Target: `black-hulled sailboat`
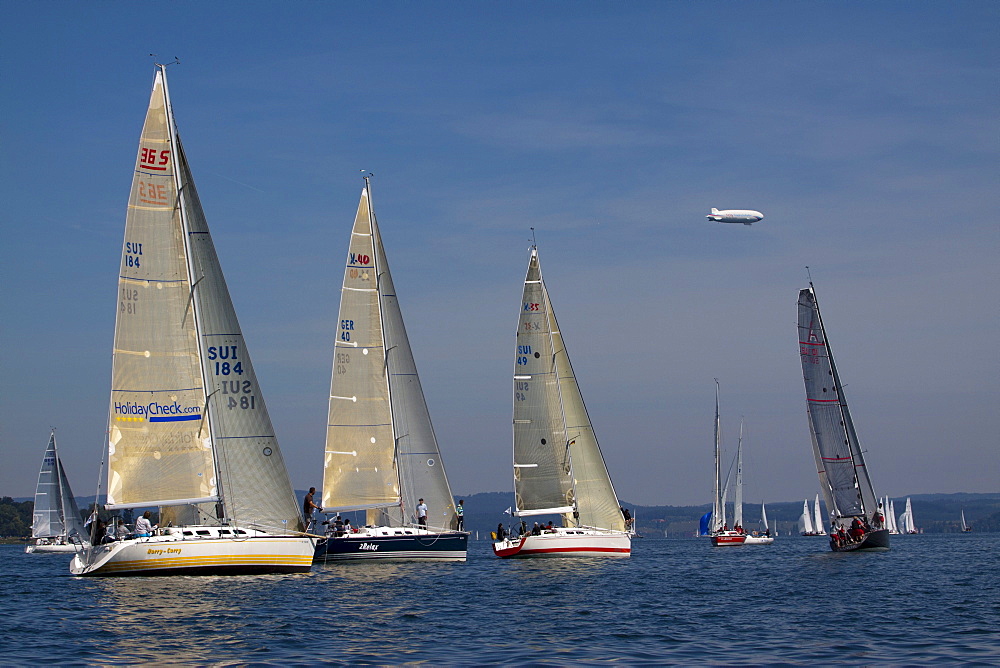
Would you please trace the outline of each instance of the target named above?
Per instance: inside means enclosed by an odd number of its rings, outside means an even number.
[[[371,200],[371,178],[366,176],[346,258],[333,362],[324,463],[322,506],[329,517],[338,512],[363,511],[365,518],[364,526],[347,527],[333,519],[327,525],[326,537],[316,542],[316,561],[399,560],[466,561],[468,533],[457,530],[458,518],[408,339]]]
[[[889,531],[885,526],[884,510],[877,500],[828,341],[812,281],[809,287],[800,291],[798,301],[798,337],[803,372],[811,436],[820,485],[825,498],[830,520],[831,549],[835,551],[849,551],[862,549],[889,548]]]

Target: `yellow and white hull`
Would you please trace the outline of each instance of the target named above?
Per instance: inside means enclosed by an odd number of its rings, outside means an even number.
[[[70,564],[70,573],[80,576],[185,575],[221,575],[293,573],[310,571],[314,550],[312,541],[308,537],[272,535],[261,532],[234,530],[225,535],[217,528],[193,527],[170,528],[168,534],[120,541],[93,546],[78,553]]]

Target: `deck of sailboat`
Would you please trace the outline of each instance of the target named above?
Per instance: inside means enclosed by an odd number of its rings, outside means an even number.
[[[599,557],[628,558],[631,553],[630,535],[626,532],[586,528],[566,527],[557,527],[537,535],[530,534],[498,541],[493,544],[494,553],[501,558],[558,557]]]

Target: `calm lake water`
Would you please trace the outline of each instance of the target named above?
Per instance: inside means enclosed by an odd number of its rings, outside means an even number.
[[[487,541],[471,542],[466,564],[330,564],[303,575],[275,576],[84,579],[70,577],[66,555],[25,555],[21,546],[0,546],[1,664],[66,663],[88,664],[161,663],[230,665],[381,664],[415,663],[472,665],[495,664],[565,665],[616,662],[628,664],[931,664],[1000,665],[1000,534],[893,536],[891,552],[830,554],[822,538],[780,537],[774,545],[713,549],[705,539],[637,539],[628,560],[548,560],[502,561],[494,558]]]

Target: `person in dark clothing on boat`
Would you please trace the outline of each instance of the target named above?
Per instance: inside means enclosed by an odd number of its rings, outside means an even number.
[[[460,500],[456,507],[457,527],[458,531],[464,531],[464,500]]]
[[[496,536],[497,540],[501,541],[506,538],[506,532],[503,524],[499,522],[496,532]]]
[[[313,511],[317,510],[321,513],[323,509],[314,503],[313,496],[316,490],[315,487],[311,487],[305,496],[303,502],[303,512],[306,523],[306,531],[310,530],[314,522],[314,516]]]
[[[520,531],[519,536],[523,536],[527,535],[528,531],[527,524],[525,523],[527,522],[522,519],[520,523]]]

